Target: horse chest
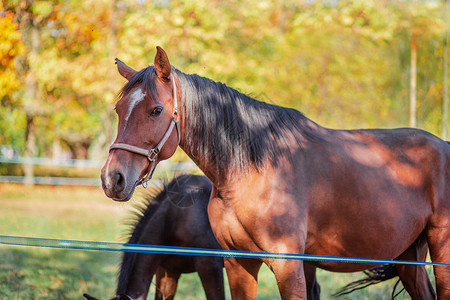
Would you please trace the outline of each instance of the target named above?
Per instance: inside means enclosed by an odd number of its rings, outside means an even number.
[[[306,217],[306,211],[299,206],[299,202],[287,192],[276,189],[268,188],[260,182],[252,182],[244,192],[240,189],[241,193],[228,198],[220,197],[220,193],[216,192],[210,201],[208,211],[212,229],[221,246],[226,249],[235,249],[253,251],[270,251],[276,245],[283,245],[287,244],[285,240],[289,235],[290,243],[295,240],[295,244],[300,244],[304,242]]]
[[[210,200],[208,211],[211,227],[221,247],[225,249],[236,249],[245,250],[241,247],[251,248],[251,239],[245,229],[246,225],[246,218],[240,218],[238,215],[235,207],[231,205],[221,198],[215,197]],[[250,214],[247,215],[249,218]]]

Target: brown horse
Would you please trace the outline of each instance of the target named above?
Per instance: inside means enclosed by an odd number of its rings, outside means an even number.
[[[147,179],[158,162],[171,156],[179,145],[214,184],[208,209],[209,220],[216,237],[223,249],[358,257],[383,259],[424,260],[429,246],[432,262],[450,263],[450,148],[446,142],[427,132],[415,129],[331,130],[318,125],[296,110],[260,102],[220,83],[195,75],[184,74],[172,67],[165,52],[158,46],[154,64],[138,72],[118,61],[119,73],[128,80],[115,107],[119,120],[117,136],[101,174],[103,188],[107,196],[117,201],[127,201],[132,195],[136,185]],[[337,272],[353,272],[367,269],[376,265],[333,262],[311,262],[309,268],[301,261],[292,260],[225,258],[225,264],[233,299],[252,299],[256,297],[258,270],[263,262],[274,272],[282,299],[306,298],[315,267]],[[413,299],[435,299],[434,291],[423,266],[399,265],[397,270],[406,290]],[[450,267],[434,266],[438,298],[450,300]]]
[[[168,245],[184,247],[192,247],[216,249],[221,249],[212,232],[206,212],[212,187],[211,183],[205,176],[183,175],[175,178],[169,183],[157,194],[150,197],[146,206],[142,208],[139,219],[133,227],[132,233],[128,243],[135,244]],[[176,291],[178,281],[182,273],[197,272],[201,280],[207,299],[225,299],[223,279],[223,258],[217,257],[169,255],[142,253],[124,253],[120,269],[116,294],[118,299],[146,299],[153,276],[156,272],[156,288],[155,299],[173,299]]]

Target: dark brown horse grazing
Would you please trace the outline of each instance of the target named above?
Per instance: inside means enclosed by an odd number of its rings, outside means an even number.
[[[212,187],[211,183],[205,176],[183,175],[175,178],[169,183],[156,195],[150,198],[139,220],[135,225],[128,243],[135,244],[168,245],[176,246],[221,249],[212,232],[206,212]],[[156,288],[155,299],[173,299],[181,274],[197,272],[201,280],[207,299],[225,299],[223,279],[223,259],[219,257],[189,256],[169,255],[140,253],[124,253],[120,270],[116,294],[118,299],[146,299],[153,276],[156,272]]]
[[[157,48],[154,64],[138,72],[118,61],[118,70],[128,81],[121,91],[116,107],[119,120],[118,133],[102,172],[102,184],[106,195],[117,201],[127,201],[142,178],[146,179],[158,162],[171,156],[179,145],[204,172],[213,183],[213,189],[208,209],[208,214],[213,231],[222,248],[227,249],[389,259],[423,260],[429,247],[433,262],[450,263],[450,148],[446,142],[429,133],[416,129],[332,130],[320,126],[297,111],[257,101],[223,84],[195,75],[184,74],[171,66],[167,56],[161,48]],[[233,299],[255,299],[257,290],[256,277],[262,262],[266,263],[274,273],[283,299],[305,299],[315,267],[337,272],[350,272],[368,269],[375,265],[332,262],[311,262],[312,267],[304,268],[304,262],[293,260],[226,258],[225,263]],[[396,268],[406,289],[413,299],[435,299],[434,291],[423,266],[401,265]],[[434,266],[438,298],[450,300],[450,267]]]

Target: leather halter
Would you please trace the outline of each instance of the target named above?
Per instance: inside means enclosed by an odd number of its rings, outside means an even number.
[[[149,160],[149,166],[147,167],[146,174],[139,181],[138,179],[137,185],[143,184],[141,185],[146,188],[150,179],[151,179],[157,164],[157,158],[162,148],[167,141],[173,130],[176,126],[178,137],[178,144],[180,143],[181,135],[179,124],[178,115],[177,90],[175,81],[175,77],[172,73],[170,77],[171,77],[173,84],[173,110],[172,119],[168,128],[164,135],[158,144],[153,148],[149,150],[144,148],[142,148],[124,143],[113,143],[110,147],[109,151],[116,149],[124,150],[144,156]]]

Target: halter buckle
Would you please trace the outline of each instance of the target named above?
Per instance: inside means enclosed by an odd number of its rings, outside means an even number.
[[[150,162],[154,162],[157,158],[159,153],[159,149],[155,148],[154,148],[150,150],[149,151],[149,155],[148,153],[147,157]]]

